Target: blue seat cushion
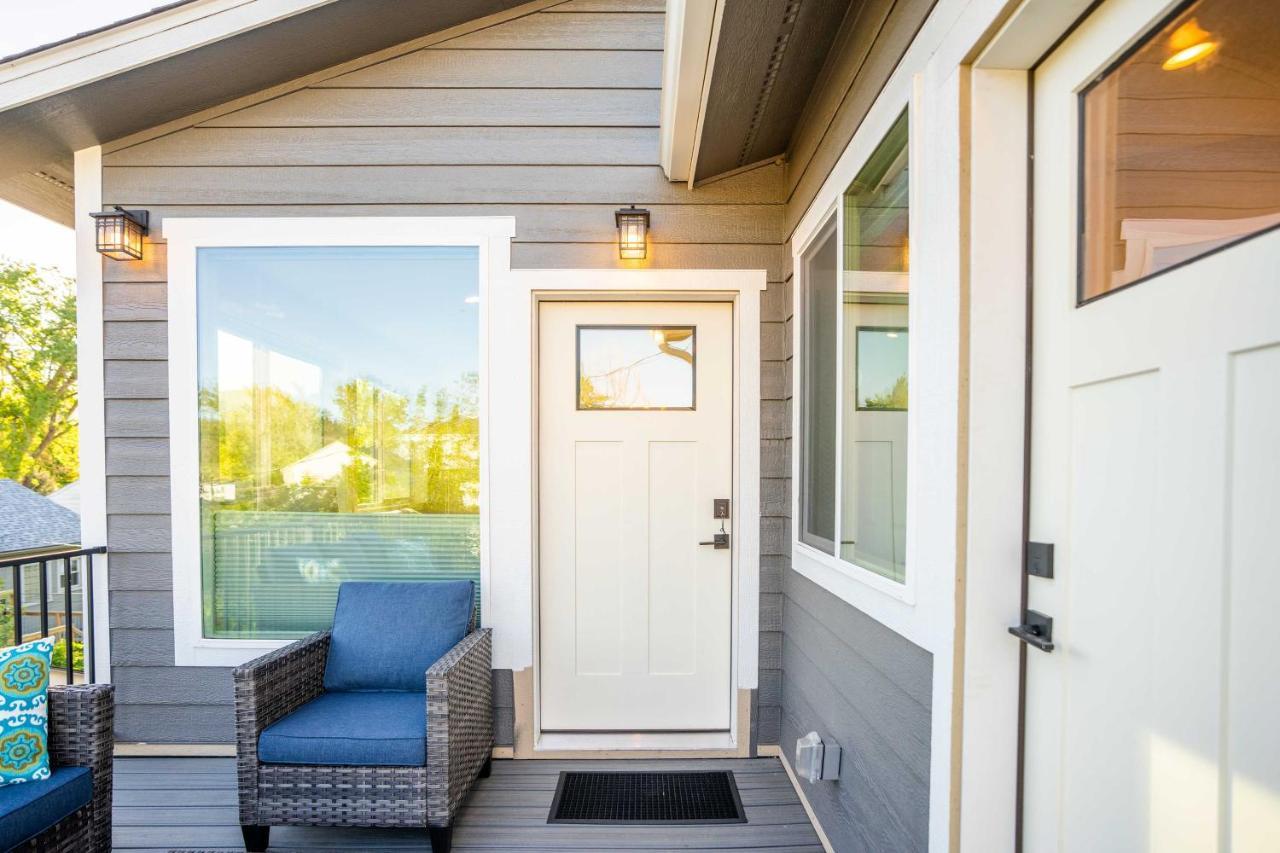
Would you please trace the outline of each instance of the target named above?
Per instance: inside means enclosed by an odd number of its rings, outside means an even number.
[[[258,748],[259,760],[265,763],[286,764],[374,766],[424,766],[426,758],[426,695],[420,692],[326,692],[264,730],[259,737]]]
[[[474,586],[472,581],[397,583],[348,582],[340,585],[324,678],[325,691],[425,691],[425,671],[465,636],[473,608]]]
[[[54,767],[49,778],[36,781],[12,783],[0,786],[0,849],[6,850],[38,834],[89,803],[92,797],[92,776],[86,767]]]

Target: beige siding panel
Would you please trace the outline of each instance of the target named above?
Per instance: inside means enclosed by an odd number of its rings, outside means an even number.
[[[119,475],[168,475],[170,470],[167,439],[147,438],[108,438],[105,443],[106,449],[106,473],[108,477]]]
[[[726,246],[722,245],[682,245],[676,244],[653,246],[645,262],[626,262],[619,260],[616,243],[579,244],[551,243],[522,243],[512,245],[512,268],[553,269],[561,268],[682,269],[766,269],[769,281],[779,281],[787,275],[789,260],[781,245]]]
[[[171,553],[145,553],[117,552],[111,556],[111,590],[172,590],[172,573],[173,563]]]
[[[107,321],[164,320],[167,314],[167,300],[166,285],[162,283],[111,283],[104,285],[103,318]]]
[[[163,399],[167,397],[168,365],[164,360],[107,360],[104,365],[104,393],[107,398]]]
[[[341,127],[221,128],[192,128],[115,152],[103,158],[106,166],[412,165],[582,165],[650,165],[658,163],[659,131],[656,127],[496,127],[481,129],[469,127]]]
[[[144,242],[143,259],[136,261],[119,261],[104,259],[103,268],[103,279],[105,284],[130,283],[164,283],[167,278],[167,255],[165,243]]]
[[[789,176],[791,188],[797,182],[823,138],[841,104],[847,95],[894,6],[895,0],[865,0],[854,16],[847,18],[833,44],[825,66],[820,74],[793,134],[788,153],[792,166]]]
[[[788,231],[798,222],[864,118],[933,6],[934,0],[897,0],[856,73],[851,85],[831,119],[827,123],[815,114],[815,124],[821,126],[821,132],[803,123],[797,131],[797,143],[792,150],[790,180],[792,186],[788,201]]]
[[[661,88],[662,52],[629,50],[584,52],[577,50],[460,50],[438,49],[418,51],[324,81],[323,87],[449,87],[461,89],[490,87],[531,89],[564,87],[573,88]]]
[[[332,89],[309,88],[214,118],[198,126],[207,127],[435,126],[655,126],[660,92],[648,89]]]
[[[107,477],[107,500],[115,515],[138,514],[161,514],[170,512],[169,478],[165,476]],[[113,559],[113,568],[117,568]]]
[[[583,12],[612,12],[616,13],[635,12],[665,12],[666,0],[566,0],[568,1],[549,8],[543,11],[550,13]]]
[[[108,439],[117,438],[168,438],[168,400],[120,400],[106,399],[105,404],[105,434]],[[108,507],[109,514],[112,508]]]
[[[600,242],[614,239],[614,213],[618,204],[584,204],[460,205],[359,205],[315,206],[281,205],[239,205],[232,207],[188,205],[149,207],[153,224],[158,228],[170,217],[263,216],[515,216],[517,242]],[[651,234],[656,243],[781,243],[784,207],[780,205],[731,204],[711,205],[651,205]],[[120,319],[152,319],[146,307],[129,308]],[[164,318],[164,285],[114,285],[118,287],[159,287],[159,320]]]
[[[435,49],[541,49],[600,50],[634,49],[662,51],[664,36],[664,15],[659,13],[616,14],[606,13],[556,13],[540,12],[440,43]]]
[[[769,166],[710,184],[691,193],[684,185],[668,181],[658,166],[582,167],[460,166],[361,167],[208,167],[104,168],[104,197],[114,203],[151,204],[320,204],[559,203],[658,204],[770,203],[777,200],[780,189],[781,167]],[[148,279],[111,277],[110,281]],[[123,264],[131,269],[138,264]]]
[[[165,359],[167,350],[167,323],[158,321],[145,321],[141,322],[104,322],[103,333],[103,351],[105,360],[140,360]]]

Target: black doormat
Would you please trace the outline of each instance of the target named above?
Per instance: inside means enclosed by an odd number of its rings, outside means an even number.
[[[547,823],[610,824],[712,824],[745,823],[746,819],[733,775],[726,771],[707,772],[693,771],[669,772],[560,772],[557,789]]]

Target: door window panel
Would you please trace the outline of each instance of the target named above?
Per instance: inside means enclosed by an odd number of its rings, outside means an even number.
[[[1273,0],[1201,0],[1186,7],[1161,26],[1082,94],[1082,234],[1078,299],[1083,303],[1280,224],[1280,20]]]
[[[664,327],[580,326],[577,330],[577,409],[582,410],[692,410],[695,406],[695,353],[696,331],[694,327]]]
[[[479,579],[478,251],[471,247],[201,248],[197,262],[200,494],[204,636],[214,638],[289,638],[329,626],[340,582],[352,580]]]

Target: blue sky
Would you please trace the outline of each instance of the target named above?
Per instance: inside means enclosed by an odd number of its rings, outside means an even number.
[[[24,2],[20,0],[0,0],[0,56],[5,56],[57,40],[143,12],[162,4],[165,0],[115,0],[105,3],[100,0],[45,0],[41,2]],[[67,276],[74,276],[74,236],[72,230],[0,200],[0,256],[48,267],[55,267]]]

